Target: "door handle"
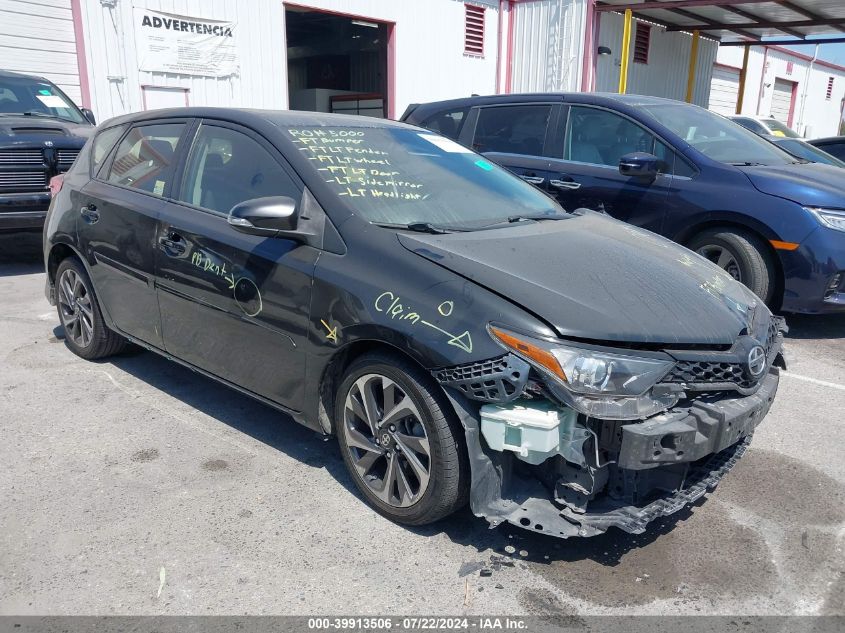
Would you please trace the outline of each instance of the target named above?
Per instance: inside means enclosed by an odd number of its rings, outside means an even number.
[[[581,183],[569,180],[569,181],[562,180],[556,179],[551,179],[550,184],[554,187],[561,189],[577,190],[581,187]]]
[[[80,207],[80,213],[85,221],[90,224],[94,224],[99,220],[100,216],[96,206],[91,204]]]
[[[166,235],[159,238],[159,243],[164,251],[169,255],[180,255],[186,252],[186,245],[184,240],[181,236],[174,232],[170,231]]]
[[[534,185],[538,185],[543,183],[545,179],[544,177],[527,175],[520,175],[520,178],[529,183]]]

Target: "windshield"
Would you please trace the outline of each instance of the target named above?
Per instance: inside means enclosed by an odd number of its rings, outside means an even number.
[[[315,127],[286,128],[287,135],[303,151],[330,189],[352,207],[356,213],[373,223],[393,225],[425,224],[457,230],[477,228],[532,216],[559,216],[564,212],[550,197],[479,155],[447,138],[420,130],[395,128],[339,127]]]
[[[773,118],[763,120],[763,124],[770,130],[772,135],[790,138],[800,138],[800,135],[781,122]]]
[[[725,163],[737,165],[779,165],[793,163],[794,159],[791,155],[733,121],[699,107],[686,104],[661,104],[640,106],[661,123],[683,139],[694,148],[710,158]]]
[[[822,150],[800,139],[782,138],[774,142],[797,157],[814,162],[828,164],[840,167],[845,167],[845,162],[842,161]]]
[[[82,123],[86,121],[82,114],[74,104],[55,86],[48,82],[25,77],[6,77],[0,76],[0,116],[7,114],[19,114],[63,119],[75,123]]]

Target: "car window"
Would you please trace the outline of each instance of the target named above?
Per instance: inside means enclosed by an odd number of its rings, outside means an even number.
[[[469,108],[463,108],[458,110],[448,111],[441,111],[423,121],[421,126],[441,134],[455,140],[459,137]]]
[[[683,103],[667,103],[641,105],[640,110],[648,114],[695,149],[711,159],[733,165],[782,165],[794,162],[794,158],[765,139],[743,127],[736,122],[697,106]]]
[[[833,165],[841,168],[845,167],[845,163],[822,149],[816,147],[800,139],[790,138],[782,138],[775,143],[785,149],[795,156],[809,161]]]
[[[333,196],[336,204],[345,206],[354,213],[371,222],[389,224],[431,223],[438,226],[475,228],[504,221],[515,215],[562,215],[562,210],[552,198],[491,161],[445,137],[413,128],[387,127],[370,127],[365,123],[358,126],[301,126],[286,128],[285,132],[304,158],[300,166],[304,177],[307,172],[319,187],[314,195]]]
[[[772,118],[765,120],[765,125],[771,133],[771,134],[788,138],[801,138],[798,134],[786,125],[776,119]]]
[[[115,184],[141,190],[158,195],[162,195],[172,175],[172,164],[180,137],[185,127],[183,123],[153,124],[132,128],[119,145],[108,176],[108,181]]]
[[[845,160],[845,143],[831,143],[817,146],[826,152],[832,155],[841,160]]]
[[[768,134],[768,130],[760,123],[752,119],[746,118],[732,118],[731,120],[745,128],[757,134],[762,134],[760,135]]]
[[[595,108],[572,106],[567,122],[564,151],[564,160],[617,167],[622,156],[634,152],[655,153],[655,137],[645,129],[626,118],[612,112]],[[660,143],[657,149],[658,157],[670,162],[671,149]]]
[[[58,118],[76,123],[82,123],[87,122],[81,112],[65,94],[50,82],[26,76],[0,77],[0,114],[23,114],[34,117]]]
[[[546,133],[552,105],[536,105],[504,106],[482,108],[479,114],[472,148],[479,152],[497,152],[527,155],[542,155]]]
[[[178,199],[193,205],[221,213],[228,214],[232,207],[244,201],[267,196],[288,196],[298,200],[300,190],[270,153],[259,143],[245,134],[232,129],[210,125],[202,125],[197,135],[185,171],[185,176]]]
[[[101,165],[125,130],[125,126],[116,126],[101,131],[97,134],[92,143],[90,173],[95,177]]]

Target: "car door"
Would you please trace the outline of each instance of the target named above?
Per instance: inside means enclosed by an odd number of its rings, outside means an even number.
[[[564,118],[562,150],[558,157],[551,159],[548,187],[564,208],[570,211],[580,208],[587,208],[606,213],[618,219],[655,231],[660,231],[672,182],[672,163],[675,156],[669,147],[643,126],[622,114],[598,107],[572,104]],[[618,170],[621,157],[632,152],[644,152],[656,155],[661,161],[660,172],[654,180],[623,175]]]
[[[524,103],[481,107],[475,108],[467,123],[472,129],[461,135],[461,139],[473,149],[506,168],[527,182],[547,191],[550,164],[548,158],[550,122],[556,117],[558,105],[550,103]]]
[[[229,123],[205,120],[198,127],[176,190],[161,212],[157,238],[158,257],[158,290],[165,349],[176,357],[261,396],[295,410],[300,410],[305,363],[304,349],[312,274],[319,251],[290,239],[260,237],[237,232],[227,222],[228,211],[242,201],[268,196],[288,196],[301,203],[304,187],[282,157],[268,142],[251,130]]]
[[[173,179],[173,162],[187,127],[187,119],[139,123],[129,128],[115,128],[103,131],[96,141],[103,142],[102,135],[125,133],[110,157],[91,181],[80,190],[80,205],[79,240],[90,266],[92,279],[100,304],[120,331],[156,347],[162,348],[160,315],[155,287],[156,237],[159,216]]]

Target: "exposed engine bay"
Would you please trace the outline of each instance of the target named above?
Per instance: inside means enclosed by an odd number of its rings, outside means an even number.
[[[651,520],[674,513],[711,491],[745,452],[755,429],[771,408],[778,386],[780,368],[785,368],[782,347],[785,322],[773,316],[753,334],[744,333],[730,349],[660,350],[672,360],[660,370],[660,377],[648,391],[648,399],[620,398],[611,407],[590,398],[574,399],[571,390],[542,369],[543,355],[527,346],[512,345],[510,353],[488,361],[438,370],[433,374],[446,389],[465,428],[472,473],[471,506],[475,515],[485,517],[492,526],[505,522],[561,538],[597,535],[614,526],[631,533],[641,533]],[[611,379],[613,360],[601,367],[578,358],[577,366],[565,373],[568,378],[588,372],[587,379],[606,385]],[[636,380],[626,376],[625,385]]]

